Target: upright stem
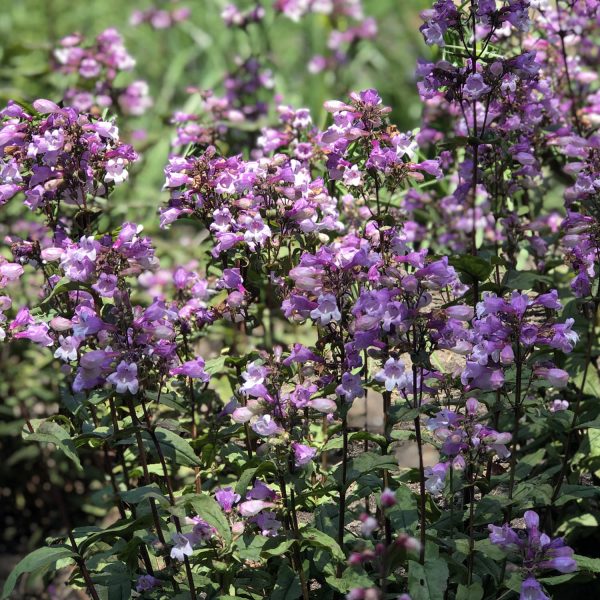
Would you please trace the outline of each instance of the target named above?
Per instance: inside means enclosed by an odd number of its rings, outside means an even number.
[[[473,100],[472,104],[473,122],[473,128],[472,135],[474,139],[472,143],[473,166],[472,181],[472,213],[473,225],[471,235],[471,254],[477,257],[476,232],[476,197],[477,187],[479,151],[478,129],[477,118],[477,101]],[[472,0],[471,1],[472,33],[471,64],[471,71],[474,75],[477,71],[477,49],[476,26],[476,3]],[[478,295],[478,282],[475,280],[474,289],[474,305],[476,304]]]
[[[420,495],[419,502],[420,508],[419,512],[420,526],[420,563],[425,564],[426,520],[426,504],[425,471],[420,413],[414,419],[414,423],[419,463],[419,489]],[[422,399],[423,375],[421,366],[421,376],[419,380],[418,367],[415,361],[417,359],[419,346],[418,341],[418,334],[416,326],[413,326],[413,338],[412,342],[413,358],[412,368],[413,398],[413,408],[420,409]]]
[[[389,414],[391,407],[391,392],[385,391],[383,394],[383,408],[385,445],[382,449],[382,454],[387,455],[391,439],[391,435],[389,419]],[[388,516],[384,516],[384,530],[386,545],[390,546],[392,539],[391,522]],[[383,488],[389,488],[389,473],[388,469],[383,469]]]
[[[509,500],[512,500],[513,496],[515,480],[517,458],[516,453],[520,424],[521,406],[522,365],[520,341],[517,339],[516,350],[516,376],[515,399],[514,414],[513,439],[510,466],[510,474],[508,496]],[[509,503],[508,512],[508,521],[512,516],[512,505]]]
[[[96,590],[89,571],[81,554],[77,543],[72,531],[70,520],[64,502],[62,495],[59,489],[52,485],[52,490],[54,494],[55,500],[61,514],[62,519],[68,533],[68,537],[73,549],[77,555],[74,559],[82,574],[88,591],[93,600],[100,600]],[[32,433],[33,429],[28,421],[27,426]]]
[[[75,560],[81,572],[87,587],[88,592],[91,596],[93,600],[100,600],[96,590],[93,582],[90,575],[89,571],[86,566],[83,557],[78,556]],[[72,545],[76,553],[79,555],[79,549],[75,539],[71,531],[69,531],[69,538]]]
[[[295,547],[296,560],[298,568],[298,573],[300,578],[303,598],[303,600],[309,600],[309,591],[302,563],[302,558],[300,548],[301,538],[299,530],[296,507],[295,493],[292,485],[290,492],[292,524],[294,535],[296,542]]]
[[[127,399],[133,425],[135,429],[135,434],[137,446],[145,482],[147,485],[150,481],[150,477],[149,473],[146,453],[141,434],[141,426],[135,410],[132,396]],[[166,548],[166,540],[162,528],[155,500],[154,498],[149,498],[149,503],[153,520],[157,533],[158,538],[162,545]],[[174,590],[178,593],[180,590],[177,581],[173,578],[172,582]],[[166,564],[170,565],[171,561],[170,557],[165,557]]]
[[[474,536],[474,517],[475,495],[475,483],[477,479],[477,469],[471,469],[469,477],[469,485],[471,489],[469,508],[469,522],[468,526],[469,542],[468,576],[468,585],[472,583],[474,564],[475,541]]]
[[[348,436],[347,415],[344,413],[342,420],[342,436],[343,440],[342,459],[342,473],[340,489],[338,526],[338,543],[342,549],[343,547],[343,542],[345,526],[346,490],[348,451]]]
[[[191,435],[193,441],[197,438],[196,409],[196,399],[194,389],[193,379],[190,376],[189,381],[189,387],[191,410]],[[195,478],[194,477],[195,485],[195,491],[198,495],[201,491],[201,483],[200,470],[199,466],[194,468]]]
[[[123,479],[125,486],[128,491],[131,489],[129,474],[122,449],[118,449],[117,452],[123,473]],[[141,556],[147,571],[150,575],[154,575],[154,571],[147,548],[143,543],[139,547]],[[113,397],[109,396],[109,408],[113,425],[113,430],[116,437],[119,432],[118,417],[115,406]],[[135,505],[131,505],[130,510],[133,518],[136,518],[136,512]],[[123,502],[119,499],[119,507],[123,506]],[[114,480],[114,475],[111,468],[112,478]],[[116,487],[115,488],[115,493],[117,493]],[[116,486],[116,481],[114,485]]]
[[[426,494],[424,470],[424,464],[422,440],[421,429],[420,416],[417,416],[414,420],[415,432],[418,451],[419,465],[419,488],[420,496],[419,500],[420,508],[419,512],[420,526],[420,544],[421,544],[419,560],[421,564],[425,563],[426,522]]]
[[[170,503],[173,508],[176,504],[172,483],[168,471],[163,451],[155,432],[151,425],[150,419],[143,399],[141,399],[141,403],[143,410],[147,429],[151,437],[160,461],[163,473],[163,477],[166,484]],[[196,600],[196,594],[191,567],[188,557],[184,555],[184,563],[192,600]],[[181,524],[179,518],[173,514],[172,519],[178,533],[182,534]]]

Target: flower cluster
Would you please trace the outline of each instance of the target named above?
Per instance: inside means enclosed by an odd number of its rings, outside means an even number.
[[[137,155],[130,146],[120,141],[118,128],[113,121],[96,118],[91,115],[77,112],[74,108],[62,108],[48,100],[37,100],[30,109],[12,102],[1,111],[0,150],[1,169],[0,204],[5,203],[20,192],[24,193],[24,203],[30,210],[40,210],[59,230],[64,226],[57,206],[61,204],[71,206],[85,213],[96,197],[107,197],[113,187],[127,181],[129,165],[137,159]]]
[[[556,570],[562,573],[571,573],[577,569],[577,564],[573,556],[573,549],[567,546],[562,538],[551,538],[539,530],[539,517],[537,513],[531,510],[525,512],[524,517],[526,528],[526,536],[521,535],[507,524],[500,527],[489,524],[489,538],[491,542],[506,551],[511,559],[518,557],[521,563],[520,568],[523,574],[523,581],[521,585],[521,599],[550,600],[544,593],[541,584],[535,579],[541,570]]]
[[[152,104],[147,83],[139,79],[122,88],[115,86],[115,80],[120,73],[132,71],[135,65],[135,60],[128,52],[124,45],[123,39],[117,30],[111,28],[100,33],[90,45],[78,34],[73,34],[61,39],[59,47],[53,52],[57,63],[56,67],[59,72],[73,78],[75,83],[66,90],[64,98],[66,103],[82,112],[91,111],[101,113],[104,109],[115,106],[124,114],[137,116],[145,113]]]
[[[185,6],[174,7],[170,10],[155,8],[150,8],[143,10],[137,10],[133,11],[130,17],[130,24],[134,26],[138,26],[144,23],[148,23],[152,28],[157,30],[166,29],[189,19],[191,10]]]

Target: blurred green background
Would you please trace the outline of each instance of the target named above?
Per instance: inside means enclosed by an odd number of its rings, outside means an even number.
[[[310,107],[316,124],[323,124],[327,116],[322,108],[324,100],[345,97],[348,91],[376,87],[386,103],[394,108],[392,119],[402,130],[417,127],[421,110],[413,77],[417,58],[430,54],[419,36],[419,11],[431,4],[429,0],[363,0],[365,14],[376,19],[379,32],[374,40],[360,41],[349,63],[333,72],[309,73],[307,66],[312,56],[325,53],[332,22],[325,15],[308,15],[297,24],[268,10],[263,28],[253,27],[247,33],[226,28],[220,15],[226,0],[191,0],[178,4],[192,9],[190,19],[169,29],[156,30],[146,23],[135,27],[129,24],[132,11],[151,7],[172,8],[171,2],[159,5],[121,0],[20,0],[3,4],[0,13],[0,101],[3,105],[10,98],[28,101],[41,97],[60,100],[66,84],[64,77],[50,71],[50,59],[59,39],[76,31],[91,40],[107,27],[117,27],[137,65],[122,84],[141,78],[148,81],[155,106],[144,116],[127,120],[124,131],[145,130],[146,138],[135,146],[143,154],[128,183],[119,188],[110,203],[109,218],[113,225],[128,219],[145,224],[146,231],[156,236],[160,257],[167,263],[188,261],[190,244],[169,245],[169,236],[195,236],[195,232],[175,227],[169,232],[158,233],[157,209],[162,201],[163,170],[174,131],[169,119],[174,111],[195,109],[186,87],[212,88],[221,95],[224,74],[233,68],[235,57],[261,56],[274,73],[275,87],[266,96],[279,94],[284,102],[297,107]],[[44,537],[61,528],[49,482],[66,490],[69,507],[79,525],[100,517],[97,497],[103,490],[89,488],[89,481],[101,478],[101,464],[86,470],[86,479],[77,479],[57,452],[46,458],[39,444],[23,444],[20,433],[26,415],[39,418],[59,412],[58,365],[49,354],[25,343],[0,346],[0,505],[0,581],[18,556],[41,544]],[[4,206],[0,215],[0,237],[15,231],[14,224],[23,217],[23,206],[17,201]],[[46,473],[49,460],[53,460],[51,474]]]

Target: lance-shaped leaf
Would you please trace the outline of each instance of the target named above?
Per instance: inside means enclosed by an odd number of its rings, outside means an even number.
[[[157,427],[154,433],[166,460],[174,462],[178,465],[194,467],[203,465],[195,453],[188,441],[177,434],[167,429]],[[149,449],[152,454],[156,455],[157,451],[153,440],[148,432],[144,432],[144,437],[147,441]]]
[[[307,527],[300,530],[303,545],[307,545],[319,548],[329,552],[336,561],[343,562],[346,560],[345,554],[337,542],[332,537],[317,529],[312,527]]]
[[[23,433],[24,440],[51,443],[61,450],[69,459],[73,461],[79,470],[83,470],[78,456],[75,445],[68,432],[62,427],[53,421],[47,420],[43,421],[32,421],[31,423],[34,429],[34,433],[30,433],[26,428]]]
[[[119,538],[127,540],[130,539],[134,532],[147,527],[152,521],[152,517],[149,513],[136,519],[124,519],[117,521],[117,523],[105,529],[98,529],[90,533],[84,540],[79,543],[79,550],[82,555],[84,551],[92,545],[100,541],[107,541]]]
[[[26,573],[48,571],[58,560],[77,557],[76,553],[66,546],[42,547],[29,554],[19,562],[9,575],[4,585],[2,595],[2,600],[8,597],[14,589],[20,576]]]
[[[198,515],[201,518],[214,528],[223,539],[227,545],[230,543],[232,538],[230,526],[220,506],[211,496],[204,494],[185,495],[182,500],[186,506],[190,506]]]

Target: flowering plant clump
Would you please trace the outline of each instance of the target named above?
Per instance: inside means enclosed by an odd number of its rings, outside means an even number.
[[[57,71],[74,81],[73,85],[65,90],[65,101],[80,111],[102,110],[113,105],[126,115],[141,115],[152,105],[148,85],[144,80],[136,80],[123,88],[115,86],[115,81],[120,73],[131,71],[135,66],[135,60],[128,52],[118,31],[112,28],[104,31],[97,36],[93,44],[88,45],[78,33],[67,36],[60,41],[60,45],[53,51]]]
[[[415,70],[423,106],[421,128],[402,132],[381,93],[371,87],[323,102],[323,116],[282,100],[271,55],[239,57],[214,91],[188,87],[189,102],[174,112],[159,215],[148,227],[124,219],[113,228],[114,188],[120,186],[119,204],[143,157],[121,140],[113,109],[135,117],[153,106],[145,83],[117,86],[117,75],[135,65],[116,30],[105,30],[90,47],[78,35],[64,38],[55,54],[62,71],[82,79],[60,100],[9,101],[0,113],[0,210],[11,211],[0,261],[0,340],[7,358],[25,351],[43,356],[53,381],[53,413],[31,415],[23,402],[15,413],[25,445],[42,444],[61,524],[8,575],[1,598],[10,597],[23,574],[70,568],[69,583],[93,598],[435,600],[560,599],[568,587],[597,592],[600,559],[587,538],[597,527],[600,463],[597,319],[600,302],[600,93],[597,82],[600,5],[597,0],[438,0],[422,14],[421,32],[426,46],[437,47],[435,62],[420,61]],[[332,56],[315,58],[308,69],[337,72],[378,29],[357,0],[281,1],[223,8],[223,27],[265,33],[265,19],[325,17],[336,25],[327,44]],[[70,514],[54,470],[60,461],[86,481],[93,521]],[[131,22],[162,30],[194,20],[187,9],[178,7],[135,11]]]

